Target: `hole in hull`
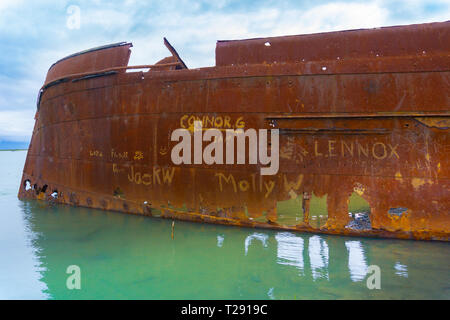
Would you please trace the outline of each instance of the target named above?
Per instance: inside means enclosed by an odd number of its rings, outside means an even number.
[[[56,189],[52,191],[51,196],[55,199],[59,198],[58,197],[58,189],[57,191]]]
[[[32,186],[30,180],[26,179],[24,182],[24,190],[27,191],[32,189]]]
[[[353,192],[349,199],[348,209],[351,220],[346,226],[346,228],[357,230],[371,230],[372,228],[371,224],[370,215],[371,209],[369,204],[358,192]]]
[[[304,217],[302,209],[302,200],[303,196],[302,194],[294,198],[283,201],[277,201],[277,223],[284,226],[292,226],[297,225],[303,222]]]
[[[312,227],[319,228],[325,225],[328,219],[327,196],[325,195],[321,197],[317,196],[312,192],[309,202],[309,223]]]
[[[125,198],[124,192],[122,191],[120,187],[116,187],[113,192],[114,197],[121,198],[121,199]]]
[[[407,212],[408,208],[402,207],[399,207],[395,208],[391,208],[388,210],[388,214],[393,215],[394,215],[400,216]]]

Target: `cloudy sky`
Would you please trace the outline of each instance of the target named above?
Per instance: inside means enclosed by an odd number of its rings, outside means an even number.
[[[215,65],[214,54],[216,40],[300,34],[339,30],[442,21],[450,20],[450,0],[416,0],[398,1],[378,0],[356,1],[304,0],[256,0],[162,1],[136,0],[118,1],[84,0],[51,1],[47,0],[0,0],[0,141],[29,141],[34,122],[35,104],[38,91],[42,85],[49,67],[55,61],[69,54],[100,45],[122,41],[133,42],[130,64],[151,64],[169,55],[161,39],[166,36],[190,68]]]

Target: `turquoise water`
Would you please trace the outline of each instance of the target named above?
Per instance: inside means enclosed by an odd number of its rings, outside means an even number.
[[[0,159],[0,299],[262,299],[450,299],[450,246],[446,243],[358,238],[294,233],[201,224],[175,221],[174,239],[171,238],[172,221],[68,206],[51,206],[39,201],[18,201],[17,194],[26,153],[22,151],[1,151]],[[377,265],[380,269],[381,289],[367,289],[366,280],[372,274],[365,274],[369,265]],[[81,289],[68,290],[66,283],[68,277],[67,268],[72,265],[79,266]]]

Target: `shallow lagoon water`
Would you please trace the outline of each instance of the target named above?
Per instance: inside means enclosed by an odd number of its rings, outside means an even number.
[[[0,159],[0,299],[450,299],[450,244],[439,242],[376,239],[319,235],[222,226],[175,221],[174,239],[170,238],[172,221],[62,205],[50,206],[40,201],[19,201],[17,197],[26,151],[1,151]],[[69,275],[65,272],[70,265],[79,265],[81,272],[81,290],[69,290],[65,284]],[[381,289],[368,289],[366,283],[368,276],[367,267],[375,264],[381,269]]]

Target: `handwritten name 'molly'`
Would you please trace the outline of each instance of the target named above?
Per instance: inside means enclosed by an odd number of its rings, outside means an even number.
[[[225,139],[221,130],[215,129],[209,129],[203,130],[201,121],[195,121],[193,137],[194,141],[193,156],[193,164],[202,164],[203,162],[208,165],[215,164],[224,164],[224,144],[225,146],[225,164],[235,164],[235,140],[237,140],[237,164],[245,164],[246,158],[246,142],[248,138],[248,164],[259,164],[267,166],[260,169],[261,175],[273,175],[277,174],[279,167],[279,129],[273,129],[269,130],[265,129],[248,129],[244,131],[243,129],[225,129]],[[181,128],[173,131],[171,135],[171,141],[180,141],[172,148],[171,155],[171,159],[174,164],[192,164],[192,137],[190,131],[186,129]],[[268,134],[267,131],[270,131],[270,156],[269,153]],[[210,141],[210,143],[203,148],[203,141]]]

